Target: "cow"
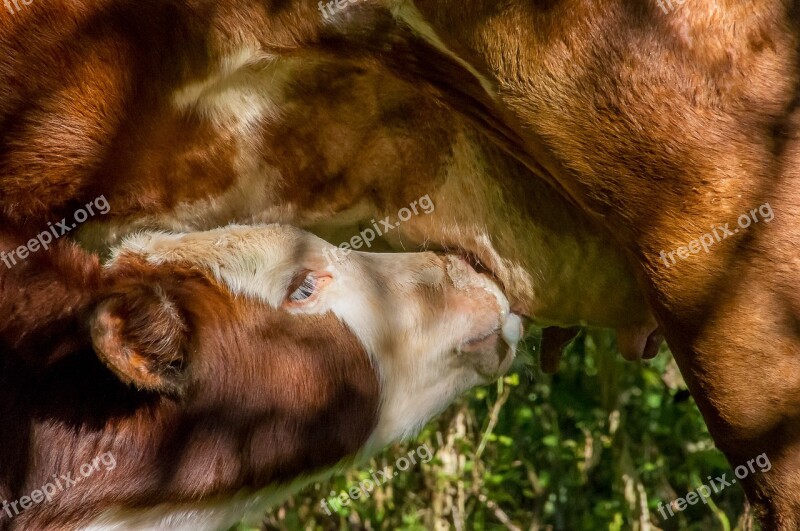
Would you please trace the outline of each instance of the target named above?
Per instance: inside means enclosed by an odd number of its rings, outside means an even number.
[[[224,529],[238,522],[245,513],[264,509],[344,461],[366,457],[390,443],[413,434],[458,395],[505,372],[513,360],[522,325],[497,285],[459,257],[432,253],[352,253],[333,265],[324,257],[334,246],[307,232],[285,225],[230,226],[202,233],[141,232],[114,247],[106,264],[66,239],[8,268],[0,268],[0,422],[5,427],[0,433],[0,529]],[[0,237],[0,253],[27,245],[25,239],[5,230]]]
[[[800,92],[800,4],[795,0],[767,0],[758,4],[707,0],[684,2],[605,0],[492,1],[488,0],[368,0],[324,17],[322,24],[336,34],[324,46],[372,58],[470,120],[509,153],[612,234],[614,242],[628,258],[716,442],[734,467],[766,452],[774,466],[768,474],[750,474],[741,482],[767,530],[800,528],[800,451],[798,447],[800,399],[800,253],[800,195],[796,186],[800,164],[798,137]],[[414,36],[405,38],[366,30],[387,24],[376,12],[386,8]]]
[[[349,241],[389,215],[395,220],[405,207],[417,206],[419,212],[382,236],[386,251],[433,249],[458,253],[477,268],[492,275],[515,309],[541,325],[585,324],[618,328],[620,349],[629,359],[653,355],[659,343],[655,325],[632,268],[603,227],[533,174],[529,168],[486,140],[497,133],[458,115],[465,109],[447,109],[414,82],[403,81],[369,57],[358,56],[360,42],[306,5],[262,2],[168,2],[135,6],[124,2],[52,2],[31,5],[0,22],[0,113],[3,135],[0,147],[0,207],[3,223],[34,237],[50,221],[63,227],[58,232],[100,252],[141,228],[183,231],[205,230],[228,223],[281,222],[301,226],[335,241]],[[367,3],[342,16],[358,25],[378,19],[399,43],[417,43],[382,9],[371,12]],[[71,229],[72,214],[98,197],[107,198],[110,209]],[[436,207],[429,215],[420,200],[426,198]]]
[[[3,133],[0,156],[0,223],[25,228],[71,218],[74,211],[101,195],[112,207],[67,231],[87,248],[100,252],[137,229],[205,230],[231,223],[281,222],[305,228],[339,244],[364,234],[371,248],[396,251],[439,250],[457,253],[494,276],[516,311],[545,327],[597,326],[617,329],[619,349],[627,359],[654,356],[661,336],[632,269],[606,232],[520,163],[489,142],[474,126],[367,57],[348,57],[339,31],[311,5],[262,2],[171,2],[137,7],[124,2],[52,2],[31,5],[0,22],[0,117]],[[366,17],[365,6],[351,6],[354,24],[378,18],[400,42],[406,37],[385,9]],[[542,347],[562,336],[548,327]],[[398,220],[411,206],[415,212],[409,219]],[[416,203],[425,198],[431,209]]]

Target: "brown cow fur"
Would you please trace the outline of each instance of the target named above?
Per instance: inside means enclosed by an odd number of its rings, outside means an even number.
[[[458,76],[456,62],[431,43],[406,46],[402,64],[387,50],[376,51],[382,60],[482,125],[504,146],[610,230],[635,265],[671,347],[715,439],[734,466],[765,451],[775,465],[768,474],[752,474],[742,483],[768,529],[800,528],[800,418],[800,298],[797,287],[800,283],[800,193],[796,190],[800,169],[799,116],[800,84],[800,4],[794,0],[769,0],[757,3],[693,0],[666,14],[653,2],[576,0],[529,2],[418,0],[417,24],[411,2],[388,2],[422,34],[435,32],[445,46],[471,66],[489,87],[488,92],[463,68]],[[666,268],[659,252],[672,250],[768,202],[776,214],[773,223],[755,225],[709,250]]]

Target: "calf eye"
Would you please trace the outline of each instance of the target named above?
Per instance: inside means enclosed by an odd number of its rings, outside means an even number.
[[[304,278],[301,284],[288,298],[292,301],[297,302],[305,300],[312,296],[315,293],[317,281],[313,275],[309,275]]]

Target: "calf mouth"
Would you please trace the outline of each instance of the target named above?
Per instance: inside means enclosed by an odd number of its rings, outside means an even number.
[[[516,357],[517,346],[522,333],[521,319],[514,314],[509,314],[504,320],[504,325],[486,334],[471,339],[463,343],[459,349],[460,354],[470,356],[473,360],[473,365],[476,371],[486,382],[490,382],[500,377],[508,371]]]
[[[489,350],[495,348],[500,337],[501,328],[496,328],[488,333],[468,340],[461,345],[460,350],[463,352],[475,352]]]
[[[524,333],[524,327],[522,318],[514,313],[509,313],[500,317],[504,320],[501,325],[484,334],[469,339],[462,344],[460,348],[461,352],[474,352],[490,350],[504,346],[498,343],[501,341],[510,349],[515,350]]]
[[[511,310],[509,301],[497,276],[473,256],[468,253],[452,254],[451,263],[461,263],[463,267],[472,269],[481,280],[482,288],[496,300],[499,309],[495,322],[488,327],[463,341],[458,347],[458,353],[469,357],[475,370],[488,381],[495,379],[505,373],[510,367],[516,356],[516,349],[524,333],[523,319]]]

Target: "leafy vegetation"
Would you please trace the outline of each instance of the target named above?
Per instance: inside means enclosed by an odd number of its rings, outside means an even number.
[[[474,390],[427,426],[416,439],[387,450],[365,465],[311,486],[265,517],[265,529],[308,530],[358,529],[557,530],[724,530],[756,528],[741,488],[737,484],[665,520],[658,510],[659,503],[665,504],[726,472],[732,476],[726,460],[716,449],[667,349],[651,362],[628,364],[616,353],[612,334],[602,331],[583,332],[567,350],[558,373],[550,377],[539,372],[534,362],[537,337],[527,339],[523,364],[494,386]],[[424,443],[436,454],[427,464],[419,462],[374,490],[369,498],[357,500],[328,517],[319,503],[331,493],[350,488],[369,476],[369,470],[387,466]]]

